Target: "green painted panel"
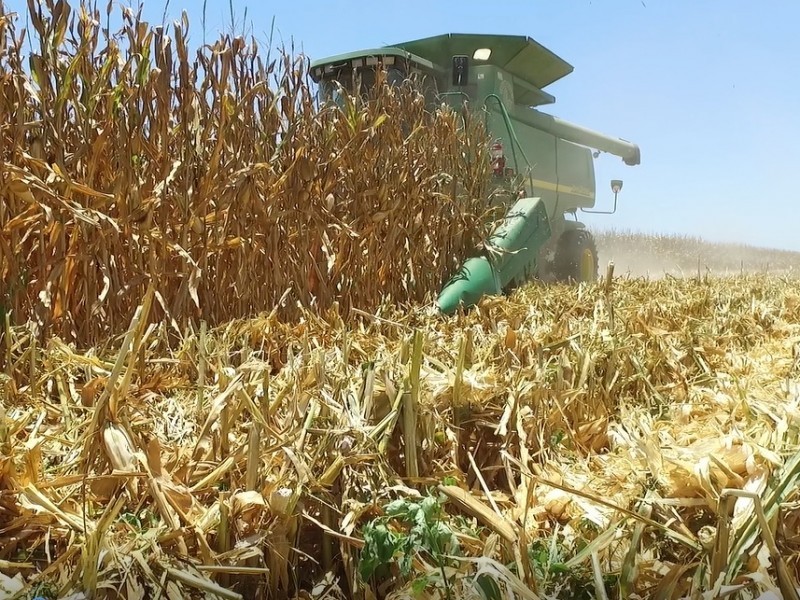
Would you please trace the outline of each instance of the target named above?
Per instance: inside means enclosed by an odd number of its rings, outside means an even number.
[[[491,54],[487,60],[473,62],[477,64],[491,65],[500,68],[540,89],[542,89],[572,72],[574,67],[528,36],[468,34],[452,33],[394,44],[390,47],[402,48],[441,66],[449,66],[452,56],[457,55],[467,55],[472,59],[475,50],[486,48],[491,49]]]

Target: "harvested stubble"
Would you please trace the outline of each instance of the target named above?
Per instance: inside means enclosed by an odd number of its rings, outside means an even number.
[[[435,290],[482,238],[488,203],[483,183],[489,164],[483,124],[449,110],[426,113],[422,96],[410,88],[381,88],[366,102],[318,110],[306,72],[306,60],[283,51],[276,59],[240,37],[225,36],[192,55],[185,18],[171,29],[151,27],[129,8],[122,11],[122,28],[115,34],[101,26],[110,19],[87,3],[74,10],[63,0],[29,1],[31,29],[26,40],[0,2],[0,314],[9,312],[16,323],[36,322],[40,330],[87,347],[123,333],[150,282],[157,282],[154,318],[170,320],[177,336],[192,322],[222,323],[280,305],[280,317],[297,318],[299,305],[324,310],[334,304],[372,310],[388,297],[419,301]]]
[[[101,597],[154,595],[159,589],[176,598],[205,589],[222,597],[369,597],[382,584],[392,598],[412,597],[413,576],[427,576],[430,586],[417,597],[473,597],[477,574],[492,598],[490,579],[516,597],[605,597],[688,598],[713,588],[749,599],[778,587],[788,596],[788,581],[798,576],[798,472],[800,282],[754,275],[735,279],[621,280],[590,287],[527,287],[504,299],[489,299],[469,315],[440,320],[422,308],[384,309],[355,327],[345,324],[336,308],[323,314],[307,312],[291,325],[272,314],[187,334],[177,351],[165,350],[165,324],[151,325],[153,293],[146,296],[119,351],[78,352],[54,336],[40,348],[24,326],[6,332],[7,362],[0,430],[0,567],[7,587],[40,586],[62,595],[81,589]],[[364,546],[364,524],[377,523],[390,500],[423,496],[439,491],[447,501],[437,523],[460,542],[459,559],[419,550],[408,576],[360,584],[358,569]],[[732,489],[756,494],[757,504],[743,497],[727,508]],[[448,588],[432,588],[440,573],[445,573]]]

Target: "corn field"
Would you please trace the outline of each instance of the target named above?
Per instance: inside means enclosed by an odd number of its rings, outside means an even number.
[[[795,275],[800,267],[800,252],[759,247],[742,244],[711,242],[696,237],[684,235],[637,232],[628,230],[607,229],[593,231],[598,246],[600,265],[613,260],[620,274],[626,273],[635,276],[662,276],[666,274],[691,276],[710,273],[717,275],[741,275],[747,273],[768,273],[776,275]]]
[[[195,51],[190,48],[187,18],[167,28],[151,26],[129,8],[121,9],[122,26],[115,33],[102,25],[110,18],[86,2],[75,8],[63,0],[28,1],[31,31],[18,27],[18,19],[0,7],[0,307],[12,324],[31,321],[38,329],[84,345],[124,332],[151,281],[157,287],[152,317],[178,332],[203,319],[212,325],[278,307],[280,317],[297,317],[299,307],[372,309],[387,298],[422,301],[439,286],[480,239],[488,207],[483,182],[488,167],[486,135],[482,123],[451,111],[426,112],[422,96],[410,88],[381,89],[364,101],[352,100],[342,107],[318,107],[304,57],[283,49],[277,57],[240,37],[225,35]]]
[[[641,598],[671,600],[800,598],[800,280],[794,278],[796,254],[774,252],[757,256],[759,274],[738,272],[728,247],[712,255],[694,239],[617,233],[598,236],[601,259],[638,254],[637,244],[693,273],[689,277],[613,278],[578,286],[529,284],[450,318],[432,317],[426,302],[483,237],[493,209],[486,187],[488,140],[482,122],[445,108],[429,111],[413,87],[384,88],[336,107],[318,105],[305,57],[230,35],[192,49],[187,19],[164,28],[144,23],[140,12],[52,0],[28,1],[30,31],[0,3],[0,598],[99,599],[189,598],[343,600],[501,600]],[[733,276],[712,278],[713,267]]]

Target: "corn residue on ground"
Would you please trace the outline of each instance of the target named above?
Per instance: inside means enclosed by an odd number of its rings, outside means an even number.
[[[464,259],[479,248],[499,210],[488,193],[490,140],[480,119],[443,107],[430,111],[414,86],[381,87],[367,99],[320,107],[304,59],[229,34],[193,48],[187,21],[152,27],[130,8],[54,0],[30,1],[27,20],[11,13],[0,0],[0,598],[450,599],[795,597],[800,563],[798,472],[800,281],[783,276],[795,272],[796,254],[754,255],[750,270],[728,247],[711,254],[676,237],[650,237],[645,244],[687,278],[611,279],[577,287],[531,285],[449,319],[434,313],[429,301]],[[601,260],[644,252],[619,234],[599,239]],[[655,270],[646,260],[618,271]]]
[[[714,589],[756,599],[770,590],[786,592],[798,573],[798,362],[800,282],[764,276],[727,279],[618,280],[593,286],[522,288],[508,298],[489,298],[471,313],[446,320],[421,308],[386,308],[347,326],[335,307],[322,316],[308,312],[290,325],[269,314],[215,328],[187,330],[181,342],[169,350],[167,324],[151,324],[152,290],[145,296],[124,337],[84,352],[53,337],[37,341],[24,325],[4,331],[0,437],[0,583],[6,597],[124,597],[317,598],[600,597],[689,598]]]

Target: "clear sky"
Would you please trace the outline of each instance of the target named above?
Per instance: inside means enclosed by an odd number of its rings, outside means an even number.
[[[625,182],[616,216],[583,215],[589,226],[628,228],[642,231],[698,235],[708,239],[800,250],[800,159],[794,150],[800,139],[800,5],[797,0],[555,0],[459,1],[413,0],[362,2],[307,0],[279,1],[231,0],[237,31],[245,30],[266,43],[274,16],[277,42],[292,43],[313,59],[334,54],[445,33],[496,33],[529,35],[572,64],[575,72],[547,89],[557,101],[543,110],[576,123],[636,142],[642,149],[642,165],[628,168],[619,158],[605,155],[597,159],[598,209],[612,206],[609,179],[620,178]],[[203,0],[144,0],[144,15],[159,24],[166,9],[168,22],[178,18],[183,9],[189,14],[192,44],[201,44]],[[207,0],[206,29],[209,38],[232,27],[229,1]],[[26,14],[25,0],[6,0],[7,8]]]

